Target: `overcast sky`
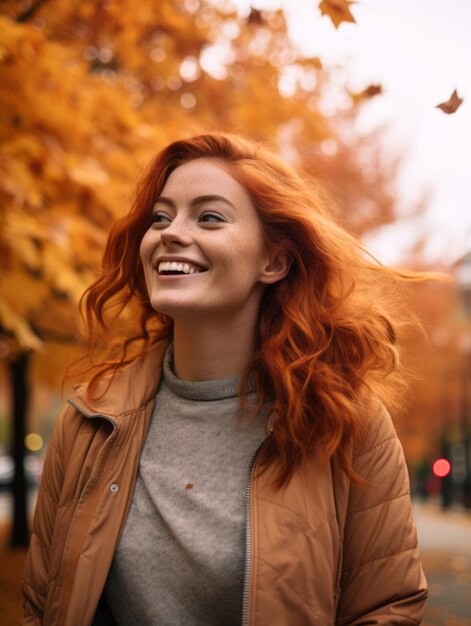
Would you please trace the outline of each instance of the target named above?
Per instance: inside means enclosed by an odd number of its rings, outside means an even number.
[[[423,234],[428,235],[424,253],[427,258],[452,262],[471,248],[471,0],[360,0],[351,7],[358,24],[342,23],[337,31],[329,19],[320,15],[316,0],[236,0],[235,5],[246,11],[251,4],[257,8],[284,7],[291,35],[304,53],[321,57],[324,65],[345,68],[338,74],[352,90],[361,90],[370,84],[381,83],[384,93],[364,105],[360,120],[360,131],[388,122],[389,130],[384,137],[385,149],[404,152],[404,160],[399,181],[401,211],[405,216],[419,197],[428,190],[431,194],[424,214],[420,217],[402,219],[398,224],[385,228],[367,241],[368,246],[383,262],[398,262],[405,256],[415,240]],[[455,88],[464,102],[454,115],[447,115],[434,106],[449,99]]]

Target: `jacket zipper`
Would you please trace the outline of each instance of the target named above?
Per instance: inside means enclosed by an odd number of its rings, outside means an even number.
[[[249,600],[251,547],[252,543],[251,530],[251,512],[250,489],[253,468],[254,468],[256,459],[263,445],[270,435],[268,435],[258,446],[251,458],[249,465],[249,469],[245,486],[245,525],[246,529],[245,538],[245,557],[244,580],[243,589],[242,612],[242,626],[248,626],[248,616]]]
[[[84,411],[80,406],[69,400],[69,403],[86,418],[101,418],[109,422],[113,427],[113,431],[103,446],[96,459],[95,466],[91,476],[87,482],[77,504],[81,504],[98,481],[106,458],[111,447],[118,434],[119,428],[119,423],[108,416],[101,414],[91,414]],[[70,569],[64,572],[63,598],[67,598],[71,591],[73,585],[75,574],[75,570],[80,552],[81,546],[81,537],[74,537],[77,541],[76,545],[78,549],[71,550]],[[64,603],[58,612],[57,625],[61,626],[65,620],[68,606],[67,602]],[[73,527],[73,519],[70,526]]]

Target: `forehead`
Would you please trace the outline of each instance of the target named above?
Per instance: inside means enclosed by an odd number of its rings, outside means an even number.
[[[172,172],[167,180],[161,193],[175,200],[203,195],[214,194],[222,195],[233,201],[252,204],[249,195],[243,186],[232,176],[229,165],[217,158],[200,158],[185,163],[179,166]]]

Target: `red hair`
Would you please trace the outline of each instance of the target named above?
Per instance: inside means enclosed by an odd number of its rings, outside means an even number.
[[[236,136],[222,133],[209,133],[171,143],[153,160],[138,186],[135,202],[129,214],[118,221],[112,228],[104,254],[102,275],[85,293],[85,316],[88,329],[90,354],[111,329],[116,336],[116,320],[126,320],[118,335],[118,351],[112,358],[100,363],[89,390],[105,372],[116,369],[131,361],[157,341],[172,335],[173,323],[171,319],[156,312],[149,303],[139,251],[141,239],[149,226],[152,208],[171,172],[180,165],[194,159],[209,157],[223,160],[233,176],[248,191],[263,225],[267,240],[274,249],[287,253],[292,260],[290,271],[284,279],[266,289],[260,307],[258,348],[243,374],[242,391],[250,373],[255,373],[261,405],[270,398],[275,419],[272,433],[260,459],[262,468],[276,459],[279,466],[277,481],[279,486],[287,482],[297,465],[321,448],[324,462],[336,455],[347,474],[355,479],[349,452],[351,440],[361,432],[362,417],[368,398],[377,397],[388,402],[393,398],[393,383],[400,381],[395,314],[397,306],[391,299],[395,284],[414,276],[386,268],[367,255],[359,242],[333,220],[321,190],[305,180],[291,167],[261,145]],[[134,314],[125,316],[130,307]]]

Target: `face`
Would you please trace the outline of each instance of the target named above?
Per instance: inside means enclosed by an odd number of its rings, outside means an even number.
[[[245,311],[256,316],[263,291],[268,283],[277,281],[270,270],[270,259],[264,242],[262,224],[245,189],[233,178],[224,162],[208,158],[200,158],[181,165],[172,172],[153,208],[151,224],[142,241],[140,251],[150,301],[153,308],[176,319],[189,316],[194,320],[196,315],[229,315]]]

